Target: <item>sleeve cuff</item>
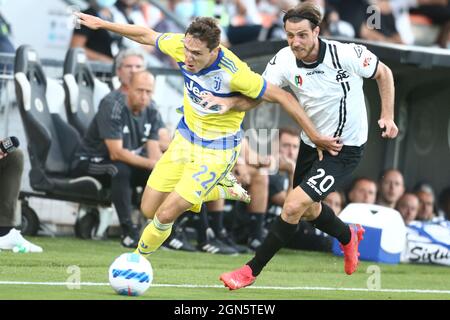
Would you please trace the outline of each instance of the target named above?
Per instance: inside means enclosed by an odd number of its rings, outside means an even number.
[[[162,33],[157,37],[155,46],[159,52],[163,53],[159,46],[159,41],[162,35],[163,37],[164,33]]]
[[[267,88],[267,82],[263,77],[263,86],[259,94],[256,99],[260,99],[264,94]]]
[[[379,59],[377,56],[377,59],[375,67],[373,73],[369,78],[369,79],[373,79],[377,71],[379,63]]]

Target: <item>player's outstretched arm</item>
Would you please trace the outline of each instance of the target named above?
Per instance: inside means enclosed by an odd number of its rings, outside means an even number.
[[[267,88],[262,98],[267,101],[279,103],[288,113],[302,128],[312,141],[317,147],[319,154],[319,159],[322,160],[322,149],[327,151],[331,154],[336,156],[341,149],[343,147],[338,138],[329,137],[321,135],[317,132],[313,124],[295,98],[288,92],[280,88],[269,83],[267,83]],[[218,105],[221,107],[219,113],[222,114],[229,111],[231,109],[238,111],[247,111],[259,105],[261,100],[257,100],[241,95],[234,97],[223,98],[215,96],[209,93],[205,93],[202,98],[205,108],[208,109],[213,106]]]
[[[324,136],[318,133],[314,125],[305,112],[303,108],[293,96],[288,92],[268,82],[267,84],[267,88],[262,98],[267,101],[279,103],[282,107],[301,127],[317,147],[319,151],[324,150],[328,151],[332,155],[337,155],[343,146],[338,137],[330,137]],[[321,156],[320,152],[318,156]]]
[[[219,114],[223,114],[227,112],[232,109],[232,110],[244,112],[249,110],[257,106],[262,101],[260,100],[252,99],[248,97],[243,95],[239,95],[234,97],[228,97],[224,98],[215,96],[209,92],[202,94],[202,103],[205,109],[209,109],[215,106],[220,106]]]
[[[141,26],[128,24],[121,24],[107,21],[95,16],[78,12],[74,13],[74,14],[79,18],[79,23],[91,29],[95,30],[99,29],[103,29],[119,34],[142,44],[155,46],[159,33],[149,28]]]
[[[398,133],[398,129],[394,121],[394,104],[395,90],[394,81],[393,77],[392,72],[384,63],[380,62],[378,66],[377,71],[374,77],[377,82],[381,99],[381,114],[378,123],[382,131],[382,138],[390,138],[392,139],[396,137]]]

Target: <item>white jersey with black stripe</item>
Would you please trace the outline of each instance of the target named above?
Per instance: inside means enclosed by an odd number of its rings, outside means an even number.
[[[289,86],[294,93],[319,132],[324,135],[331,136],[339,136],[344,145],[360,146],[367,141],[368,130],[367,115],[363,90],[363,78],[371,78],[375,75],[379,62],[378,58],[364,46],[351,43],[349,44],[319,38],[319,59],[314,63],[308,65],[297,59],[289,47],[282,48],[269,62],[263,75],[267,81],[281,87]],[[306,144],[315,147],[307,135],[302,131],[301,138]]]

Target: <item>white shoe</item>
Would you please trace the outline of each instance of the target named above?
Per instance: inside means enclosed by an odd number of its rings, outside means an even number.
[[[30,242],[23,237],[19,231],[13,228],[8,234],[2,237],[0,237],[0,249],[11,250],[15,247],[19,247],[21,246],[27,248],[27,252],[31,252],[38,253],[43,252],[43,249],[41,247],[34,244]]]
[[[219,181],[218,186],[222,187],[223,193],[221,197],[225,199],[230,200],[242,201],[246,203],[250,203],[251,199],[247,192],[238,182],[235,176],[230,172],[223,178],[223,179]]]

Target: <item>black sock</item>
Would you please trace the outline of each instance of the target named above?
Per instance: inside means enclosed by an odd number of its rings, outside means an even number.
[[[269,232],[266,238],[263,242],[257,249],[254,258],[246,264],[252,269],[252,274],[255,276],[260,275],[259,274],[265,266],[271,259],[291,238],[295,232],[297,228],[298,224],[290,224],[282,220],[280,215],[275,220],[272,224]]]
[[[351,234],[349,226],[336,216],[333,210],[329,206],[322,202],[322,209],[318,217],[314,220],[310,221],[316,228],[338,239],[340,243],[344,245],[348,244],[351,238]]]
[[[7,235],[13,227],[9,227],[1,226],[0,229],[0,237]]]
[[[203,204],[201,211],[198,214],[197,229],[197,240],[199,244],[204,244],[207,240],[207,230],[209,227],[208,219],[207,214],[206,208]]]
[[[250,240],[257,239],[262,241],[262,232],[265,214],[263,213],[248,213],[249,215],[250,220],[249,229],[249,236]]]
[[[216,235],[219,235],[222,230],[224,229],[223,222],[223,218],[224,212],[222,211],[209,211],[208,213],[208,217],[210,222],[210,226],[213,230]]]

